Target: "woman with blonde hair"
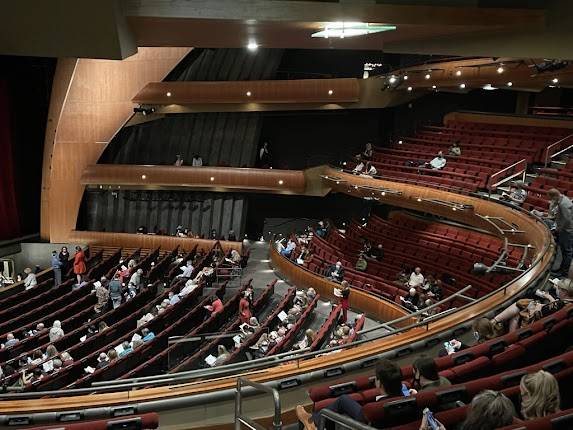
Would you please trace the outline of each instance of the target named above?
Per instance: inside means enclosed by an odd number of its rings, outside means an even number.
[[[486,341],[490,340],[496,337],[496,332],[494,326],[488,318],[481,318],[474,320],[472,325],[474,336],[475,340],[476,338],[477,343],[482,343]]]
[[[523,376],[520,383],[521,403],[521,413],[524,419],[533,419],[543,417],[560,411],[560,396],[558,383],[554,376],[550,373],[541,369],[540,371]]]

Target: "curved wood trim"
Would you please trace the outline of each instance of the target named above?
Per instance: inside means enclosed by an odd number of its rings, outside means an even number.
[[[305,177],[302,171],[272,169],[238,168],[224,167],[205,167],[146,165],[131,165],[99,164],[89,166],[84,170],[80,181],[82,185],[101,187],[147,189],[210,189],[221,192],[238,191],[251,191],[284,194],[300,194],[305,192]]]
[[[172,250],[178,246],[182,249],[187,250],[193,249],[196,245],[201,249],[206,252],[210,251],[216,241],[205,239],[187,238],[183,238],[171,236],[147,235],[141,234],[102,232],[88,231],[79,231],[75,230],[70,233],[70,239],[75,243],[80,243],[90,245],[96,244],[109,246],[131,248],[142,248],[153,249],[160,247],[161,249]],[[219,241],[224,251],[229,251],[233,248],[242,253],[242,242],[224,241]]]
[[[271,243],[270,256],[272,264],[277,268],[288,278],[291,284],[299,286],[303,285],[308,288],[313,287],[321,297],[336,302],[340,299],[333,295],[333,290],[338,284],[304,268],[283,257],[279,253]],[[396,304],[387,300],[378,297],[360,289],[351,288],[351,293],[349,297],[350,306],[376,318],[381,321],[389,321],[406,316],[409,313]],[[402,322],[401,326],[407,326],[416,322],[414,318]]]
[[[380,200],[402,207],[413,208],[440,215],[478,227],[486,229],[500,235],[489,223],[475,214],[494,216],[502,216],[525,232],[513,234],[512,240],[532,244],[538,252],[548,243],[549,248],[536,265],[514,281],[504,290],[499,290],[487,298],[470,306],[463,311],[449,314],[438,320],[430,322],[426,325],[397,335],[366,343],[331,355],[327,355],[303,361],[296,360],[269,368],[245,373],[252,381],[263,382],[292,377],[314,371],[325,369],[403,347],[470,321],[505,302],[525,289],[534,281],[545,274],[553,260],[555,249],[553,240],[549,232],[541,223],[519,211],[493,202],[414,185],[402,184],[345,174],[333,169],[326,169],[330,174],[337,176],[347,182],[336,185],[338,191],[363,197],[364,190],[354,190],[353,184],[400,190],[403,195],[379,196]],[[0,403],[0,413],[11,414],[26,412],[58,411],[108,405],[115,405],[133,402],[144,402],[212,392],[227,389],[235,389],[236,377],[225,377],[220,379],[108,394],[97,394],[71,397],[23,400],[7,400]],[[438,199],[453,202],[474,204],[472,211],[453,211],[440,205],[423,200],[418,202],[417,197]]]
[[[189,104],[247,103],[330,103],[355,102],[359,100],[360,90],[357,78],[337,78],[333,79],[264,80],[254,81],[219,81],[213,82],[185,81],[153,82],[148,84],[131,100],[135,103],[154,105]]]

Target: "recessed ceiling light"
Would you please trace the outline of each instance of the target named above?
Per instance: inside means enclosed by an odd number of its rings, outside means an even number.
[[[407,91],[412,91],[413,88],[410,86],[408,88],[407,86]]]
[[[436,85],[432,85],[432,89],[436,89],[437,88]]]
[[[250,97],[251,95],[251,91],[247,91],[246,94],[246,95]]]
[[[507,86],[511,87],[513,84],[511,81],[507,83]]]
[[[399,139],[398,144],[403,144],[403,142],[404,141],[400,140]]]
[[[460,89],[464,89],[466,88],[466,84],[464,83],[462,83],[459,85]]]
[[[213,177],[214,176],[210,177],[210,181],[212,182],[216,179]]]
[[[258,46],[258,44],[256,42],[252,41],[248,43],[247,47],[250,51],[254,51],[257,50]]]
[[[430,79],[431,76],[428,72],[425,76],[426,81],[427,80]]]
[[[328,95],[332,95],[333,94],[333,90],[328,90]]]
[[[505,69],[504,68],[503,66],[499,66],[497,69],[497,73],[499,74],[503,73]]]
[[[167,92],[166,95],[167,97],[171,97],[172,93],[171,92]]]
[[[144,180],[146,179],[146,175],[144,173],[142,176],[141,174],[141,179],[145,179]]]
[[[396,83],[397,80],[395,76],[391,76],[389,79],[389,83],[392,84]]]
[[[457,70],[455,73],[456,76],[461,76],[462,72],[461,70]]]
[[[496,88],[491,85],[493,84],[489,83],[485,85],[481,88],[483,89],[486,90],[495,90]]]
[[[556,84],[559,82],[559,79],[557,78],[553,78],[552,81],[555,85]]]
[[[404,75],[403,78],[403,80],[408,80],[409,79],[408,75]]]
[[[284,181],[283,183],[283,180],[279,180],[278,183],[279,185],[283,185]]]
[[[422,202],[422,199],[421,198],[417,198],[417,199],[418,202]]]
[[[340,21],[338,22],[330,22],[326,23],[323,29],[312,34],[311,37],[319,37],[324,38],[333,37],[337,37],[341,38],[358,36],[386,31],[391,31],[396,29],[396,26],[365,23],[361,22],[344,22]]]

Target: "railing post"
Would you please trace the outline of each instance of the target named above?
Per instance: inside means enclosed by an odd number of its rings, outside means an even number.
[[[242,414],[242,409],[241,386],[241,377],[237,378],[237,382],[235,402],[235,430],[241,430],[241,423],[239,419],[239,418]]]

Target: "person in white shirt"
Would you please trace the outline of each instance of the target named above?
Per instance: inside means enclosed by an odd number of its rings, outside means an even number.
[[[179,295],[173,292],[169,292],[168,296],[169,298],[169,303],[170,305],[174,305],[181,301]]]
[[[61,327],[61,323],[59,320],[55,320],[52,327],[49,332],[49,338],[52,343],[61,338],[64,337],[65,333]]]
[[[437,156],[428,163],[429,167],[430,167],[435,170],[441,170],[446,164],[446,159],[443,155],[443,151],[439,151]]]
[[[183,297],[189,294],[198,287],[198,283],[193,279],[189,279],[179,293],[179,297]]]
[[[358,174],[362,173],[365,167],[365,163],[362,161],[361,156],[357,156],[357,164],[353,170],[353,173]]]
[[[176,156],[176,160],[174,164],[177,167],[181,167],[183,164],[183,160],[180,154],[177,154]]]
[[[27,290],[37,285],[37,281],[36,276],[32,271],[30,268],[26,268],[25,267],[24,272],[27,276],[24,280],[25,289]]]
[[[202,159],[200,155],[197,154],[193,156],[192,161],[192,167],[201,167],[203,164]]]
[[[424,277],[421,273],[421,269],[420,267],[416,267],[414,271],[411,274],[407,284],[409,287],[414,288],[421,287],[424,283]]]
[[[194,269],[191,260],[188,260],[185,266],[181,267],[182,273],[179,275],[177,275],[177,278],[191,278]]]
[[[375,176],[377,173],[377,169],[369,162],[368,162],[365,167],[363,175],[373,177],[371,176]]]

